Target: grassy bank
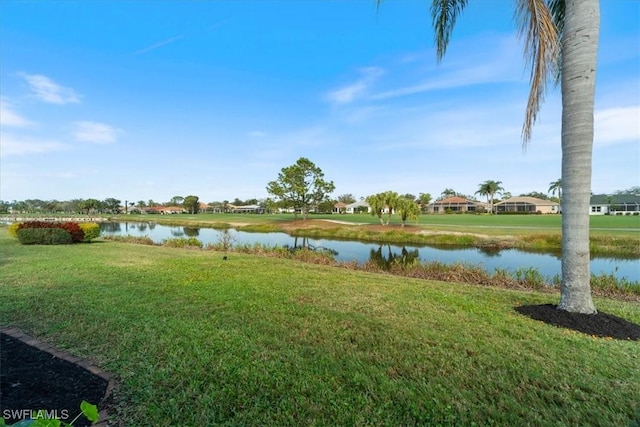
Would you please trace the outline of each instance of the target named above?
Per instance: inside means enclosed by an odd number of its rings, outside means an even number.
[[[93,360],[119,378],[113,411],[124,425],[446,425],[585,425],[626,426],[638,417],[640,388],[638,342],[605,340],[549,326],[520,315],[512,309],[521,304],[557,303],[552,295],[387,276],[234,253],[224,262],[219,253],[110,242],[61,246],[21,246],[0,227],[0,318],[3,326],[14,326]],[[639,323],[640,315],[637,304],[597,298],[598,309]]]

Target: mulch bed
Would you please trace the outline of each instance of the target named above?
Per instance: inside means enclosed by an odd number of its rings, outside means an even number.
[[[58,415],[67,413],[70,418],[62,420],[68,422],[79,413],[80,401],[102,402],[107,390],[108,383],[105,379],[93,374],[82,367],[56,357],[47,352],[38,349],[6,334],[0,334],[0,416],[8,415],[6,410],[44,409],[57,411]],[[553,304],[519,306],[515,308],[517,312],[548,324],[573,330],[593,336],[623,340],[640,341],[640,325],[606,313],[599,313],[592,315],[576,314],[558,310]],[[82,416],[73,426],[84,426],[91,424]],[[8,417],[7,422],[12,423],[19,419]]]
[[[542,321],[548,324],[573,330],[590,335],[605,338],[624,340],[640,341],[640,325],[631,322],[619,317],[605,313],[589,314],[570,313],[566,311],[557,309],[555,305],[549,304],[541,305],[527,305],[514,308],[516,311],[533,319]]]
[[[66,423],[71,422],[80,412],[80,405],[83,399],[99,407],[106,395],[108,381],[101,377],[93,374],[83,367],[62,359],[11,336],[1,332],[0,337],[0,414],[10,425],[28,416],[29,411],[36,411],[44,409],[49,417],[55,417]],[[82,416],[72,424],[76,427],[92,425]]]

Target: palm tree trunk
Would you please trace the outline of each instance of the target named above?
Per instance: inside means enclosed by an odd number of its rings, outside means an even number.
[[[592,152],[594,129],[594,102],[597,54],[599,32],[599,0],[566,0],[566,8],[562,47],[562,183],[564,192],[562,203],[562,282],[561,297],[558,308],[566,311],[591,314],[597,313],[591,297],[590,280],[589,224],[589,206],[591,186]]]

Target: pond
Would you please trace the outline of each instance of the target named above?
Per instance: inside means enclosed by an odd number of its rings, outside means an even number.
[[[346,262],[355,261],[362,264],[370,260],[380,262],[388,262],[396,258],[417,259],[423,262],[437,261],[445,264],[462,263],[481,266],[488,272],[492,272],[497,268],[513,271],[520,269],[534,268],[549,279],[561,273],[560,254],[533,253],[512,249],[496,251],[490,251],[474,248],[441,246],[381,244],[369,242],[347,241],[325,239],[297,238],[284,233],[251,233],[229,229],[234,245],[258,243],[269,246],[306,247],[326,249],[333,253],[337,261]],[[158,244],[167,239],[185,237],[195,237],[205,245],[220,243],[222,231],[214,229],[177,226],[169,226],[152,223],[107,222],[101,224],[102,236],[125,236],[148,237]],[[640,259],[593,258],[591,262],[591,274],[612,274],[620,279],[625,278],[631,281],[640,281]]]

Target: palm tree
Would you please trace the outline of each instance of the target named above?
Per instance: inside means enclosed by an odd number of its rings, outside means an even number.
[[[368,196],[365,200],[371,208],[371,215],[377,216],[380,221],[381,225],[385,225],[384,224],[382,217],[384,209],[385,204],[382,195],[384,193],[380,193]]]
[[[571,312],[594,314],[596,310],[591,297],[590,278],[589,229],[589,203],[591,184],[596,59],[599,36],[599,0],[514,0],[520,36],[525,36],[525,54],[531,65],[531,85],[522,132],[523,146],[530,141],[532,129],[551,73],[557,75],[555,65],[560,64],[562,103],[562,181],[564,192],[562,216],[562,281],[560,302],[557,308]],[[432,0],[431,8],[438,60],[443,58],[457,18],[467,4],[469,0]]]
[[[444,199],[450,197],[457,196],[458,193],[454,190],[450,188],[446,188],[441,194],[441,198]]]
[[[401,226],[404,227],[406,223],[407,219],[417,219],[420,212],[420,208],[418,204],[413,200],[405,197],[401,197],[397,200],[396,207],[397,212],[400,216],[401,222]]]
[[[558,199],[561,204],[562,196],[562,184],[561,179],[557,179],[559,180],[554,181],[549,184],[549,188],[548,191],[553,196],[557,195]]]
[[[479,190],[474,194],[478,194],[482,196],[486,196],[490,206],[490,213],[493,214],[493,204],[495,195],[504,191],[504,188],[501,186],[502,182],[500,181],[487,180],[479,185]]]
[[[387,218],[385,226],[389,224],[391,216],[398,205],[400,198],[397,192],[391,191],[387,191],[382,194],[383,207],[387,209]]]

